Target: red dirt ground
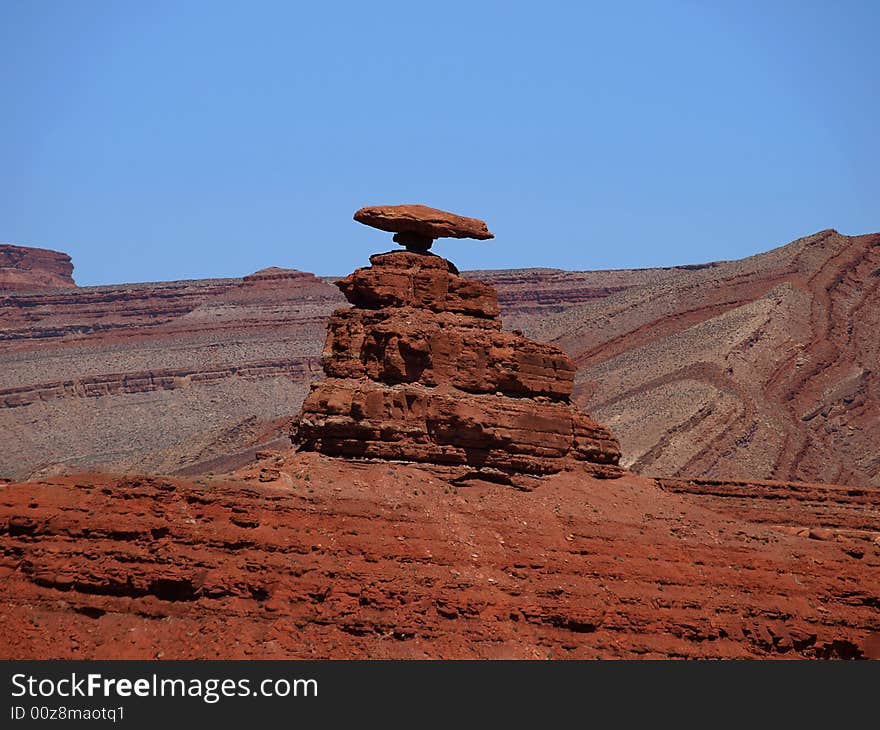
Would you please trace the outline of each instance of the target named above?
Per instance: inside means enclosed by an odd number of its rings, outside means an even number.
[[[187,481],[179,478],[90,475],[0,486],[0,658],[469,658],[880,657],[880,506],[875,492],[843,489],[835,502],[817,485],[763,484],[725,496],[724,483],[666,482],[631,475],[615,480],[597,480],[575,470],[522,483],[528,491],[480,482],[453,488],[441,470],[394,464],[348,462],[313,454],[267,454],[259,464],[225,479]]]

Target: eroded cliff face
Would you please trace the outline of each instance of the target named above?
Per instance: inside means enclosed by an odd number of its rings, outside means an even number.
[[[64,253],[45,249],[19,246],[7,244],[0,244],[0,291],[34,291],[75,287],[76,285],[72,277],[73,267],[70,256]]]
[[[618,446],[614,436],[570,403],[575,368],[568,356],[554,346],[527,340],[520,332],[502,332],[496,290],[485,284],[463,278],[449,261],[433,255],[404,251],[374,255],[370,267],[360,269],[336,283],[353,307],[336,311],[331,318],[323,355],[326,379],[315,385],[305,402],[293,436],[302,449],[333,455],[443,464],[472,469],[483,475],[555,473],[577,461],[599,476],[620,476]]]

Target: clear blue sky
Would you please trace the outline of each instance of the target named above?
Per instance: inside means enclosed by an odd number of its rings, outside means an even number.
[[[0,0],[0,164],[0,241],[62,249],[73,256],[79,284],[245,275],[270,264],[338,275],[364,264],[370,252],[394,248],[389,235],[355,224],[350,217],[361,205],[419,202],[486,219],[497,238],[490,242],[439,241],[434,250],[466,268],[553,267],[580,269],[669,265],[749,255],[827,227],[853,234],[880,230],[880,1],[832,2],[451,2],[134,2]]]

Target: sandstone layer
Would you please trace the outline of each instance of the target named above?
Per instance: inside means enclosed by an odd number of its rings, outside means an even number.
[[[330,319],[324,351],[325,380],[315,384],[304,405],[293,435],[303,450],[316,450],[325,454],[444,464],[497,474],[544,474],[556,472],[576,461],[586,464],[599,476],[619,476],[619,450],[614,436],[570,403],[575,367],[566,354],[551,345],[529,341],[522,334],[502,331],[496,292],[488,285],[462,278],[451,263],[437,256],[408,252],[394,252],[371,256],[371,264],[336,283],[353,307],[337,310]]]
[[[663,483],[629,474],[609,483],[576,471],[544,477],[536,491],[524,492],[482,482],[454,488],[429,466],[344,461],[310,453],[267,454],[255,467],[228,478],[194,481],[178,478],[88,475],[0,486],[0,658],[133,659],[248,658],[860,658],[880,656],[880,510],[876,491],[793,484]]]
[[[6,244],[0,244],[0,291],[34,291],[74,287],[76,285],[72,277],[73,267],[70,256],[64,253],[40,248],[25,247]]]

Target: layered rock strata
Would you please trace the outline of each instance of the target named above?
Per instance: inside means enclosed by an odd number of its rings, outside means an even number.
[[[249,451],[276,443],[287,445],[288,422],[308,392],[309,383],[320,374],[320,355],[329,315],[345,301],[337,288],[305,272],[273,268],[239,278],[56,289],[50,291],[0,292],[0,434],[10,434],[8,448],[0,450],[0,476],[21,479],[39,474],[82,472],[96,467],[114,471],[195,472],[219,471],[240,466]]]
[[[226,480],[83,474],[31,483],[0,485],[0,659],[470,659],[851,658],[880,657],[880,500],[869,490],[854,499],[848,489],[807,485],[688,485],[686,493],[630,473],[609,485],[579,472],[565,472],[542,479],[541,488],[527,493],[475,483],[464,489],[450,488],[426,466],[356,462],[305,453],[276,455]],[[857,525],[873,539],[841,535],[840,525]],[[726,504],[705,501],[727,489]],[[804,486],[815,500],[804,502]]]
[[[322,359],[326,379],[312,386],[292,435],[302,450],[314,450],[333,456],[360,457],[458,466],[489,475],[556,473],[580,461],[598,476],[620,476],[618,443],[614,436],[570,403],[575,368],[570,358],[558,348],[502,330],[496,291],[488,285],[461,277],[452,263],[434,255],[404,251],[373,255],[370,264],[336,283],[353,307],[336,310],[330,320]]]
[[[31,291],[75,287],[76,285],[72,277],[73,267],[70,256],[64,253],[45,249],[19,246],[7,244],[0,244],[0,291]]]

